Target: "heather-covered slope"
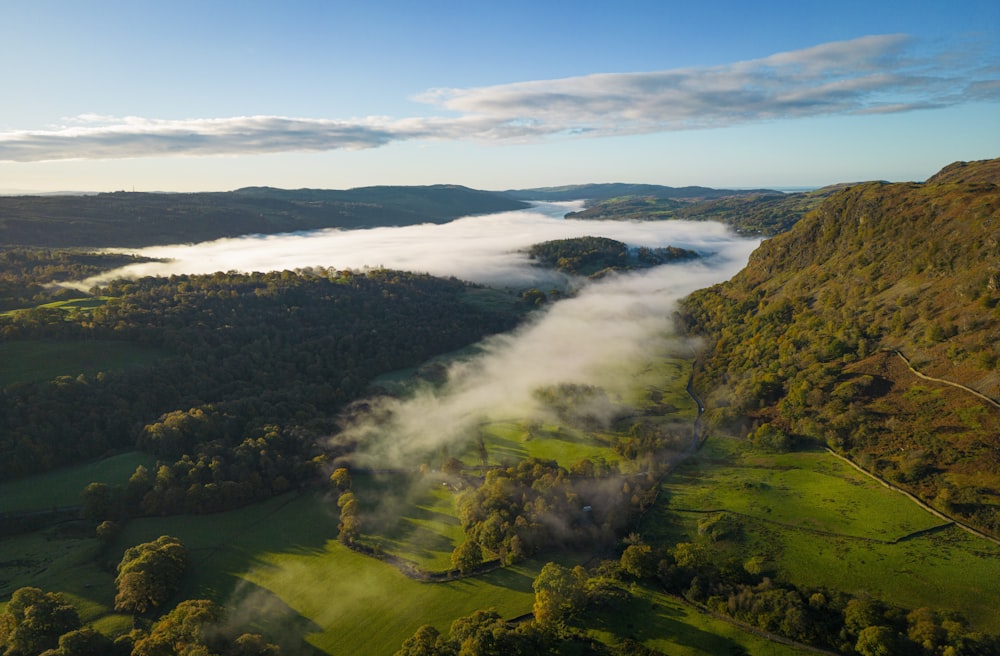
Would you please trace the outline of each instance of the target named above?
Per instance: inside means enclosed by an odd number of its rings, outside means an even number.
[[[924,183],[863,183],[836,192],[786,233],[764,242],[741,273],[728,282],[693,294],[684,305],[691,329],[709,336],[710,349],[703,361],[698,383],[712,409],[708,418],[718,426],[737,427],[755,439],[780,445],[798,439],[815,439],[850,454],[874,470],[981,526],[1000,533],[1000,434],[996,431],[998,407],[971,392],[951,393],[959,388],[910,374],[906,367],[888,366],[883,349],[899,350],[920,374],[967,386],[996,401],[1000,395],[1000,160],[953,164]]]

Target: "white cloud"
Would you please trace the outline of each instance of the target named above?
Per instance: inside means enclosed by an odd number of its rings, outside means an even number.
[[[430,89],[416,99],[455,115],[395,119],[380,117],[341,120],[262,116],[172,120],[82,115],[50,129],[0,132],[0,161],[23,161],[241,154],[374,148],[395,141],[416,139],[475,140],[494,142],[527,141],[571,135],[606,136],[721,127],[757,121],[841,114],[871,114],[897,112],[1000,99],[998,73],[988,67],[976,69],[975,55],[949,52],[919,57],[910,53],[915,43],[906,35],[879,35],[829,43],[722,66],[630,73],[611,73],[483,87]]]

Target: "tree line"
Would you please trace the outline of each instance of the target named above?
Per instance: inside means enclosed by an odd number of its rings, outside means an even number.
[[[9,479],[100,456],[112,449],[146,449],[161,459],[160,471],[150,473],[155,491],[173,488],[172,497],[146,503],[151,512],[182,512],[197,507],[199,494],[213,499],[202,508],[233,507],[225,498],[255,499],[272,493],[298,477],[317,453],[311,443],[316,434],[332,432],[334,417],[343,404],[361,395],[374,377],[384,372],[413,366],[433,356],[471,343],[488,334],[511,328],[518,319],[517,312],[482,308],[465,301],[466,283],[395,271],[354,272],[319,269],[248,274],[227,273],[115,281],[97,292],[111,299],[86,313],[34,310],[0,316],[0,339],[8,343],[43,338],[64,341],[123,340],[151,347],[164,355],[152,365],[8,386],[0,392],[0,477]]]

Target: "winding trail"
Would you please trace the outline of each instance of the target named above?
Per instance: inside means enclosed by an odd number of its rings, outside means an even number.
[[[925,374],[914,368],[909,360],[901,351],[894,349],[880,349],[884,351],[893,353],[899,357],[906,365],[910,372],[922,379],[952,386],[972,394],[995,407],[1000,408],[1000,402],[965,385],[944,379],[930,376]]]

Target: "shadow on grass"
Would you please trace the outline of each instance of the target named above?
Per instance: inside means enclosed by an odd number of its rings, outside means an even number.
[[[228,611],[227,618],[229,622],[243,632],[258,633],[281,647],[282,653],[292,656],[326,656],[324,652],[306,642],[306,638],[309,634],[322,632],[322,628],[314,622],[298,613],[270,591],[246,580],[241,580],[226,601]]]
[[[528,593],[533,593],[533,577],[509,567],[504,567],[476,577],[480,581],[493,585],[506,588],[514,591]]]
[[[680,646],[698,650],[708,654],[728,654],[745,653],[743,646],[728,638],[709,632],[686,623],[686,613],[677,608],[660,604],[646,597],[632,596],[628,603],[601,612],[588,615],[583,623],[586,627],[606,631],[622,638],[631,638],[642,643],[654,641],[668,641]]]

